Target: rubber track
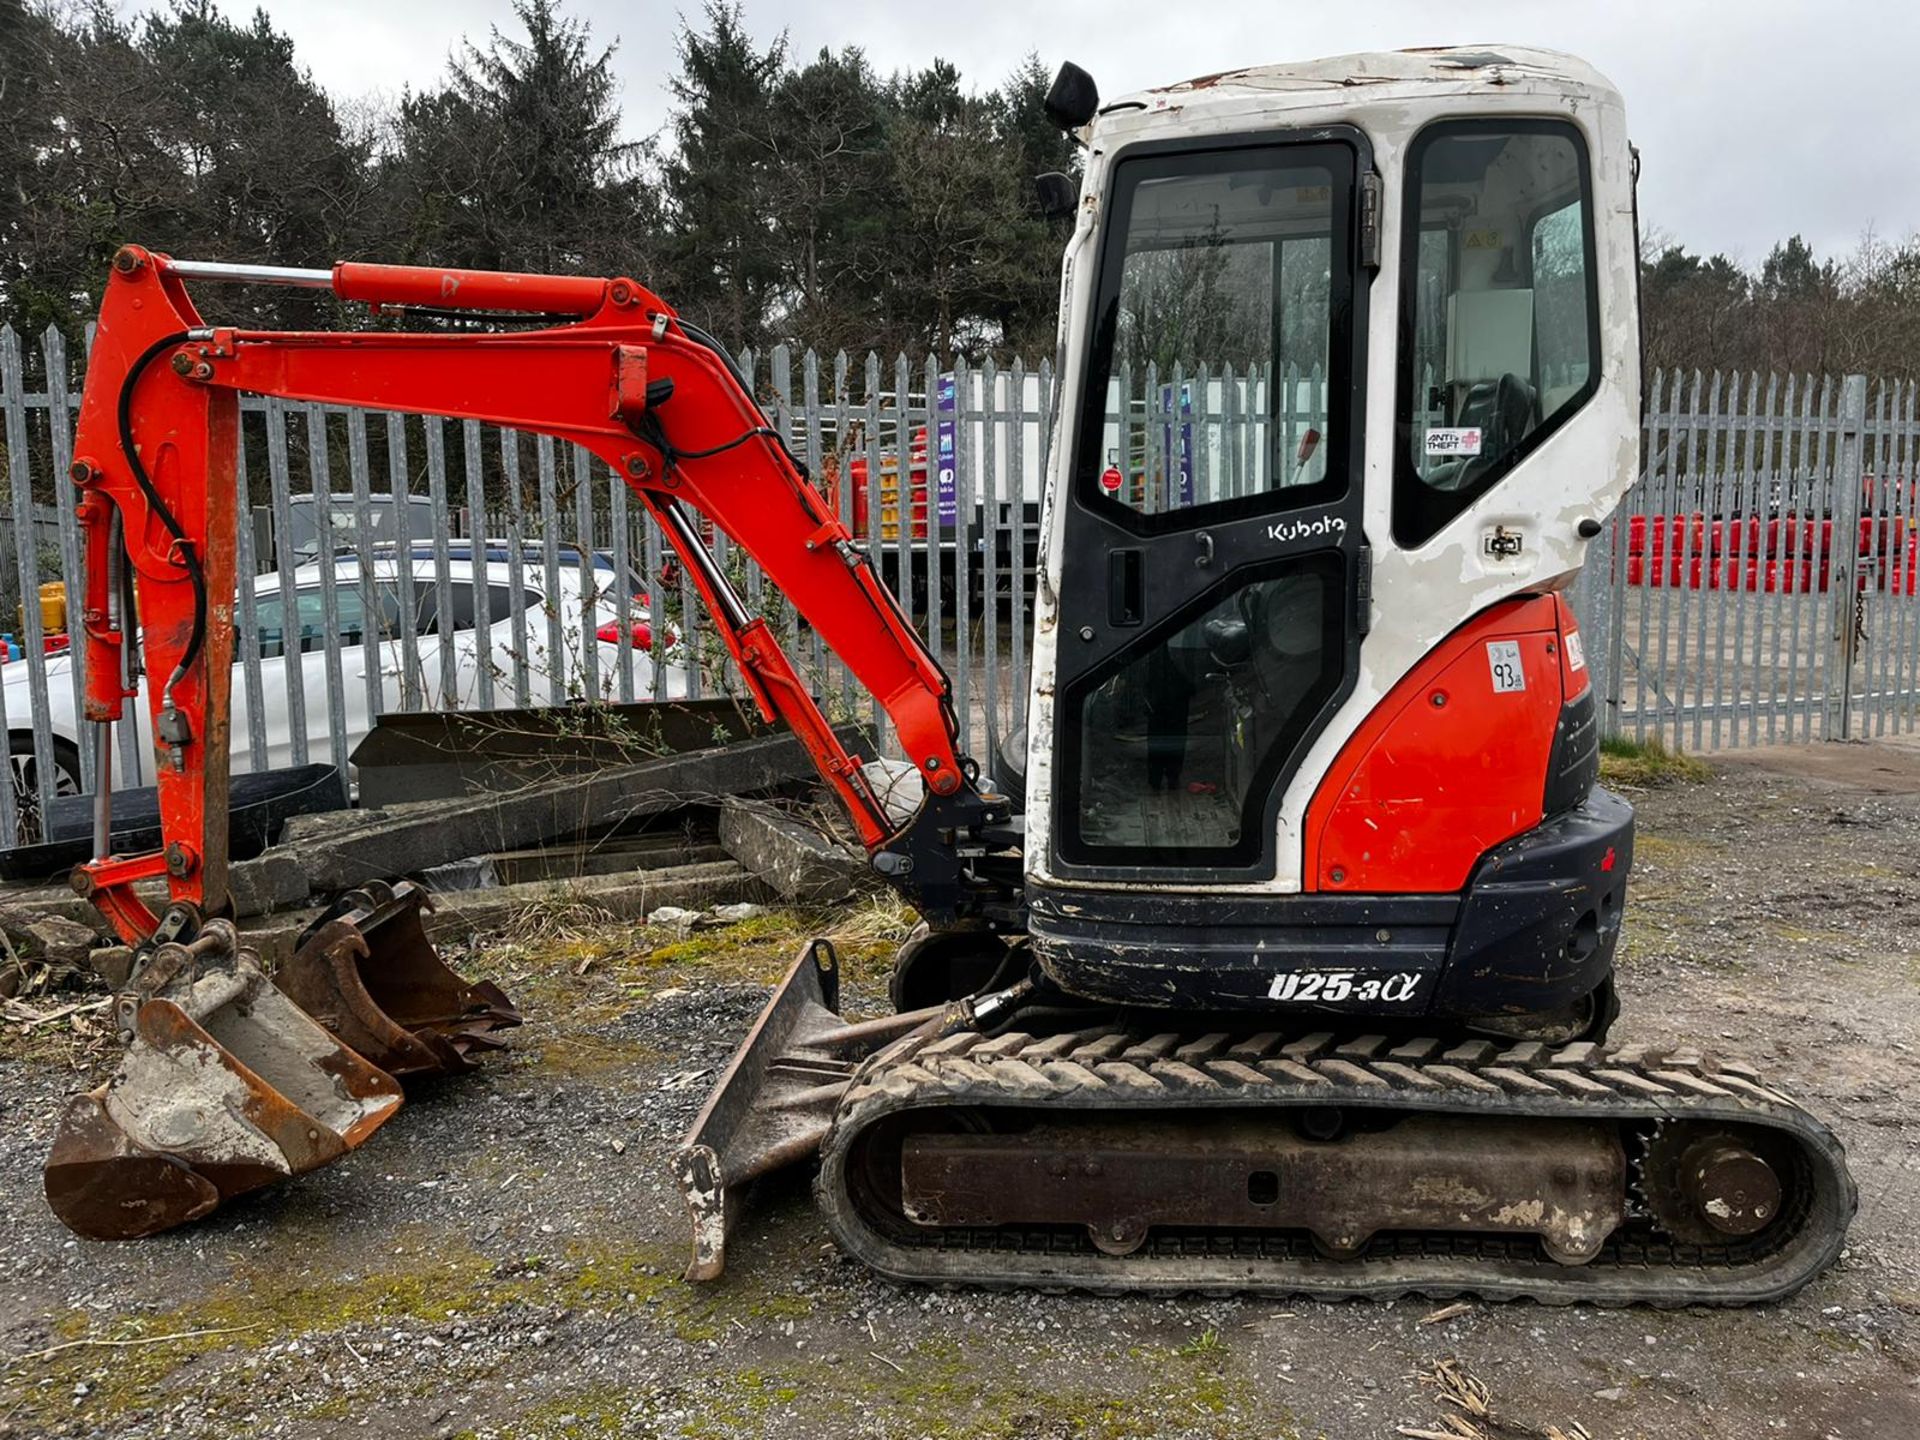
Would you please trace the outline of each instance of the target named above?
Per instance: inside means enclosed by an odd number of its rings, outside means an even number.
[[[840,1247],[873,1268],[902,1281],[1083,1291],[1302,1294],[1327,1298],[1468,1295],[1565,1303],[1733,1306],[1770,1301],[1795,1293],[1837,1256],[1858,1201],[1841,1144],[1828,1128],[1741,1063],[1715,1061],[1689,1050],[1422,1039],[1405,1041],[1373,1035],[1140,1035],[1108,1027],[1037,1038],[1022,1034],[905,1040],[873,1056],[855,1078],[823,1147],[816,1196]],[[1630,1223],[1591,1263],[1573,1268],[1546,1260],[1533,1242],[1436,1234],[1378,1241],[1356,1259],[1326,1259],[1301,1238],[1278,1232],[1158,1232],[1132,1256],[1108,1256],[1063,1230],[918,1230],[902,1218],[862,1214],[862,1192],[849,1184],[858,1147],[876,1122],[904,1112],[983,1107],[1107,1114],[1331,1105],[1418,1113],[1565,1118],[1640,1126],[1660,1120],[1734,1123],[1779,1131],[1797,1147],[1796,1174],[1784,1175],[1783,1219],[1749,1245],[1710,1248],[1670,1243]]]

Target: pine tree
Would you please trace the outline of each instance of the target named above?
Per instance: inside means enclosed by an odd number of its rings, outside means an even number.
[[[95,306],[113,251],[130,240],[182,255],[313,264],[342,254],[355,228],[366,190],[366,145],[342,127],[330,101],[297,63],[291,43],[262,12],[242,26],[205,3],[178,0],[169,11],[128,22],[101,5],[70,21],[55,12],[0,10],[11,43],[0,44],[0,97],[9,97],[0,126],[17,149],[4,150],[8,198],[0,215],[0,287],[10,319],[29,332],[55,322],[76,333]],[[331,308],[312,292],[236,291],[221,295],[221,318],[258,325],[309,324]]]
[[[562,272],[631,272],[658,285],[657,258],[663,247],[654,195],[644,182],[648,148],[620,138],[621,117],[612,65],[613,44],[594,49],[586,23],[564,17],[556,0],[516,0],[515,13],[526,38],[511,38],[495,28],[485,49],[467,43],[438,90],[403,97],[389,181],[406,224],[406,247],[410,257],[475,267]]]
[[[672,254],[679,287],[674,306],[733,346],[757,344],[764,338],[772,298],[781,280],[781,253],[768,212],[769,171],[773,162],[772,95],[786,68],[784,35],[762,51],[751,39],[738,4],[709,3],[704,33],[684,25],[679,38],[681,72],[670,84],[679,108],[672,123],[676,151],[664,166],[664,187],[673,231]]]
[[[771,98],[765,201],[781,281],[772,323],[780,337],[803,340],[826,349],[886,347],[893,338],[883,312],[880,280],[893,227],[886,145],[888,119],[885,92],[858,49],[850,47],[837,55],[825,50],[805,68],[784,74]]]

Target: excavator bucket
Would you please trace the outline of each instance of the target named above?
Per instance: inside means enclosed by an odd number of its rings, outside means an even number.
[[[424,931],[422,911],[431,907],[426,893],[406,881],[396,887],[378,883],[348,894],[305,934],[294,955],[275,976],[280,989],[341,1042],[393,1076],[461,1073],[475,1066],[474,1054],[502,1047],[494,1032],[522,1023],[510,999],[490,982],[466,982],[445,964]]]
[[[334,1039],[275,988],[229,922],[215,920],[192,945],[163,945],[115,1004],[128,1044],[119,1069],[107,1085],[69,1100],[45,1169],[44,1189],[53,1211],[74,1232],[93,1239],[134,1239],[200,1218],[227,1199],[327,1164],[355,1148],[399,1108],[402,1093],[394,1079]]]

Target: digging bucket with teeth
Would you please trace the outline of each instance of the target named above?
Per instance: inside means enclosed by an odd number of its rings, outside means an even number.
[[[95,1239],[136,1239],[202,1217],[227,1199],[330,1163],[356,1147],[397,1110],[403,1098],[395,1079],[331,1036],[275,988],[229,922],[214,919],[192,943],[160,945],[115,1000],[114,1013],[128,1048],[110,1082],[68,1101],[44,1172],[44,1189],[53,1211],[74,1232]]]
[[[275,976],[279,988],[340,1041],[392,1075],[451,1074],[473,1069],[475,1053],[502,1047],[494,1032],[522,1023],[510,999],[489,981],[467,982],[446,965],[425,933],[421,911],[432,908],[424,891],[405,881],[395,887],[377,883],[348,894],[303,935],[294,955]]]

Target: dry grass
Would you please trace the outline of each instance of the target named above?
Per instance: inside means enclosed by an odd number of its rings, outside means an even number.
[[[1554,1423],[1539,1427],[1496,1414],[1488,1385],[1451,1356],[1438,1360],[1430,1370],[1417,1376],[1420,1384],[1431,1389],[1442,1410],[1435,1427],[1399,1426],[1395,1433],[1410,1440],[1593,1440],[1589,1431],[1575,1420],[1563,1427]]]

